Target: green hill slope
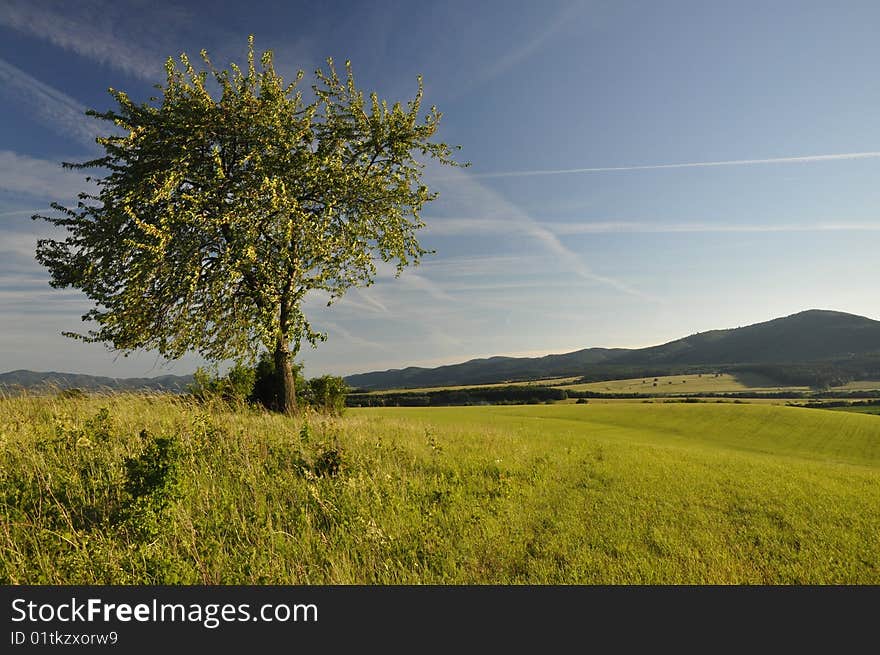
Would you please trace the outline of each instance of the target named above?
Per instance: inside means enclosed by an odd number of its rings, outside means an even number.
[[[843,358],[880,351],[880,321],[844,313],[819,310],[809,310],[798,314],[744,327],[700,333],[662,345],[622,354],[614,360],[615,364],[680,364],[794,363]]]
[[[793,315],[743,327],[699,333],[657,346],[635,350],[594,348],[539,358],[519,358],[499,357],[428,369],[412,367],[404,369],[351,375],[345,378],[351,387],[367,389],[409,388],[477,384],[578,375],[594,380],[673,374],[695,368],[730,370],[734,367],[750,366],[753,372],[774,377],[783,385],[822,384],[824,380],[868,379],[874,375],[880,375],[880,321],[845,313],[823,310],[810,310]]]

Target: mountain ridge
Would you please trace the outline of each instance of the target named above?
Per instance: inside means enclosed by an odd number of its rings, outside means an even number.
[[[193,380],[193,375],[173,375],[169,374],[152,377],[140,377],[122,378],[56,371],[35,371],[24,369],[0,373],[0,390],[21,388],[28,389],[51,387],[62,389],[76,388],[89,391],[104,390],[147,390],[183,392]]]
[[[718,370],[749,366],[766,374],[772,366],[842,368],[851,377],[861,374],[880,375],[880,321],[839,311],[812,309],[750,325],[699,332],[658,345],[635,349],[596,347],[538,357],[491,356],[435,367],[408,367],[348,375],[344,379],[354,389],[374,390],[486,384],[565,377],[581,377],[595,380],[663,374],[702,367]],[[193,375],[170,375],[123,378],[51,371],[42,372],[20,369],[0,374],[0,389],[45,388],[96,390],[146,390],[183,392],[193,380]],[[781,371],[781,376],[791,382],[790,371]]]
[[[370,390],[496,383],[556,377],[594,375],[601,379],[605,370],[608,376],[633,373],[633,378],[648,373],[702,366],[769,365],[804,365],[876,354],[880,362],[880,322],[862,316],[831,310],[811,309],[786,316],[744,326],[699,332],[666,343],[639,349],[609,348],[591,348],[534,358],[496,357],[475,359],[433,368],[410,367],[350,375],[345,378],[350,387]]]

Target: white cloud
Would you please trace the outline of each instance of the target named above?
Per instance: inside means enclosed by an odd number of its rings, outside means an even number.
[[[26,195],[42,200],[59,200],[74,204],[80,191],[95,192],[97,188],[95,184],[85,182],[86,174],[78,170],[62,169],[61,160],[49,160],[36,158],[6,150],[0,150],[0,191]],[[1,213],[2,216],[27,213],[24,209]]]
[[[352,333],[337,322],[329,321],[323,321],[320,329],[326,330],[328,337],[328,341],[336,341],[337,337],[343,339],[346,346],[364,347],[375,350],[386,351],[392,350],[391,345],[377,342]]]
[[[205,21],[185,6],[138,0],[119,2],[111,0],[79,0],[75,2],[36,2],[32,0],[5,0],[0,6],[0,24],[25,34],[45,40],[60,48],[136,77],[154,82],[164,81],[164,64],[168,57],[177,57],[186,50],[194,63],[200,62],[198,52],[205,47],[217,66],[224,69],[232,59],[243,63],[246,51],[246,33],[236,33],[214,25],[206,29]],[[276,56],[276,69],[292,78],[299,68],[309,69],[312,65],[310,49],[315,41],[311,36],[294,39],[287,38],[271,47]],[[201,41],[189,51],[184,46],[197,36]],[[268,46],[257,41],[256,45],[259,53]]]
[[[377,279],[389,281],[393,280],[396,287],[401,291],[409,291],[430,296],[433,300],[446,301],[456,300],[446,292],[436,283],[424,276],[417,274],[410,268],[403,271],[398,278],[396,274],[396,267],[389,263],[377,261]]]
[[[8,232],[3,233],[0,239],[0,253],[12,254],[22,256],[34,257],[37,239],[43,236],[32,233]]]
[[[564,235],[614,233],[741,233],[852,231],[880,231],[880,222],[874,224],[858,223],[789,224],[764,224],[760,225],[750,224],[680,223],[619,222],[579,222],[563,223],[544,223],[555,234]]]
[[[620,280],[594,272],[575,252],[566,247],[555,233],[504,198],[498,193],[484,186],[460,169],[449,169],[437,174],[428,175],[430,184],[440,190],[441,197],[448,198],[461,207],[475,212],[476,216],[466,219],[454,219],[452,225],[459,228],[467,226],[476,231],[516,234],[539,246],[565,266],[568,271],[584,279],[601,283],[633,296],[652,302],[660,302],[657,298],[648,295]],[[429,167],[432,174],[436,171],[436,164]],[[434,220],[443,230],[442,222]]]
[[[511,231],[517,231],[519,226],[517,222],[503,218],[491,218],[487,217],[479,218],[472,217],[468,218],[433,218],[427,221],[423,233],[435,236],[446,236],[468,234],[474,235],[479,234],[501,234]]]
[[[776,164],[811,163],[831,161],[880,158],[880,151],[863,152],[772,158],[715,161],[680,163],[672,163],[610,167],[600,167],[511,171],[476,173],[471,174],[476,178],[503,178],[533,176],[574,174],[669,169],[759,165]]]
[[[0,92],[25,106],[30,113],[55,132],[82,144],[94,151],[98,149],[94,138],[101,133],[106,133],[96,120],[85,115],[86,107],[71,97],[40,81],[0,58]]]
[[[182,8],[160,7],[154,4],[118,3],[77,0],[74,12],[71,3],[44,4],[26,0],[6,0],[0,8],[0,24],[29,35],[44,39],[59,47],[137,77],[158,81],[162,74],[164,57],[174,53],[171,42],[173,30],[168,29],[188,17],[188,12]],[[155,46],[147,47],[140,45],[145,42],[170,48],[162,56]],[[149,10],[150,16],[145,16],[144,7]]]
[[[636,221],[591,221],[549,222],[541,221],[538,225],[558,236],[585,234],[596,234],[683,233],[728,233],[854,231],[880,231],[880,223],[835,222],[804,224],[749,224],[727,223],[679,223]],[[501,218],[481,218],[471,217],[438,219],[431,222],[426,229],[428,233],[437,236],[457,236],[471,234],[496,234],[529,233],[532,228],[517,221]]]
[[[516,255],[490,255],[478,257],[449,257],[426,262],[421,266],[433,274],[456,278],[477,278],[481,280],[493,275],[508,276],[513,272],[531,271],[536,269],[550,271],[549,264],[554,262],[548,255],[523,253]]]
[[[446,94],[450,97],[455,98],[481,84],[497,77],[538,52],[565,28],[569,25],[577,13],[583,9],[584,3],[579,1],[575,1],[567,4],[557,11],[546,21],[530,30],[530,38],[522,41],[513,40],[514,46],[510,48],[493,60],[489,60],[482,68],[475,68],[473,73],[470,77],[462,76],[463,71],[456,71],[460,83]]]

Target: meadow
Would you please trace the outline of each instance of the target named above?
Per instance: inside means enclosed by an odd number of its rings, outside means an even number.
[[[515,381],[499,383],[410,388],[397,388],[369,391],[370,395],[401,393],[424,393],[443,390],[469,390],[523,385],[552,387],[573,391],[586,391],[607,394],[640,394],[656,396],[709,393],[735,393],[739,392],[768,393],[793,392],[802,394],[813,390],[808,386],[783,385],[765,376],[750,372],[741,372],[736,374],[724,373],[699,373],[620,379],[595,382],[577,382],[577,377],[550,378],[541,380]],[[844,385],[829,387],[829,391],[851,392],[880,390],[880,380],[856,380]]]
[[[759,404],[612,403],[573,405],[351,409],[338,419],[314,414],[294,419],[220,402],[197,403],[180,397],[121,394],[78,398],[23,396],[0,399],[0,582],[8,584],[518,584],[623,583],[798,584],[880,584],[880,418],[871,415]]]
[[[735,375],[724,373],[714,374],[710,373],[692,374],[634,378],[587,383],[554,385],[565,389],[577,391],[590,391],[602,393],[678,394],[687,393],[716,393],[750,391],[754,392],[809,391],[809,386],[782,386],[770,379],[753,373],[742,373]]]

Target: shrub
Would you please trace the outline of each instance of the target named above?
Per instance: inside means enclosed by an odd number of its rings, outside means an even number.
[[[349,390],[343,378],[335,376],[326,375],[311,379],[309,383],[312,404],[317,410],[330,415],[340,415],[344,412],[346,396]]]
[[[213,398],[219,398],[231,403],[244,403],[252,395],[255,382],[256,373],[254,369],[239,363],[235,363],[224,376],[220,376],[215,366],[212,372],[201,367],[197,368],[193,376],[193,383],[188,386],[188,391],[197,398],[204,401]]]
[[[87,398],[88,394],[83,390],[79,388],[70,388],[64,389],[58,392],[57,397],[60,399],[81,400]]]

